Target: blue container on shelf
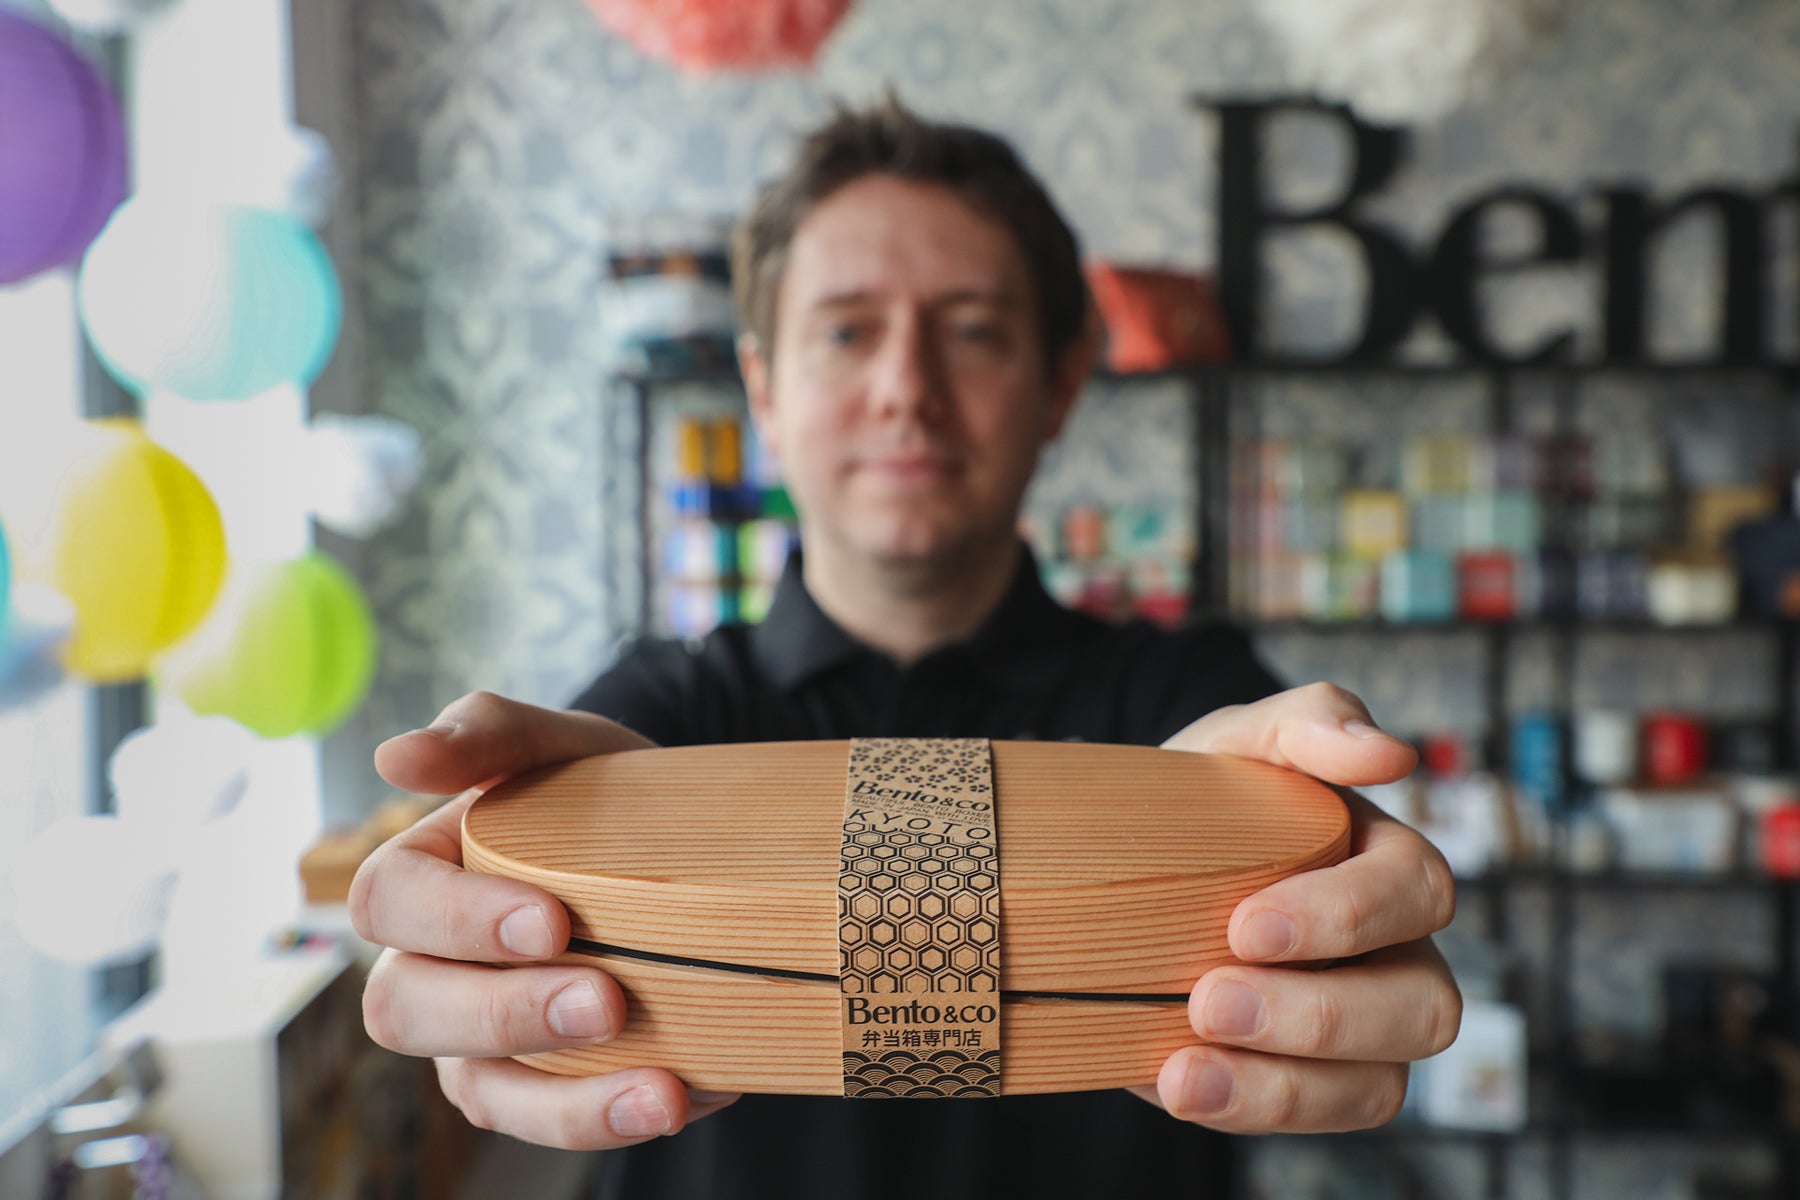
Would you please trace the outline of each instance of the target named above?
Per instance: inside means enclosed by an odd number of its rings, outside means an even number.
[[[1449,555],[1434,550],[1408,549],[1391,552],[1382,562],[1380,588],[1380,613],[1385,620],[1395,623],[1436,622],[1453,619],[1457,611],[1456,568]]]
[[[1563,739],[1561,722],[1553,712],[1536,711],[1520,714],[1511,723],[1510,752],[1510,770],[1514,781],[1520,791],[1534,798],[1548,815],[1560,812],[1564,803]]]

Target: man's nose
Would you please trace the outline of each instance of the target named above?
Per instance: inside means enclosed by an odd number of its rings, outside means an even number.
[[[940,362],[925,322],[914,316],[889,324],[871,388],[873,405],[877,413],[885,417],[911,417],[922,420],[932,419],[942,407],[943,382]]]

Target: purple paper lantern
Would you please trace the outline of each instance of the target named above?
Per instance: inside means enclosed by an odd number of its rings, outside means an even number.
[[[0,7],[0,284],[14,283],[54,267],[76,262],[127,194],[127,158],[123,120],[115,93],[101,73],[52,29]]]

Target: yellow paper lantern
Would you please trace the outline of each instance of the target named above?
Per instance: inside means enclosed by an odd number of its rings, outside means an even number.
[[[152,660],[192,631],[202,621],[218,592],[225,568],[225,536],[217,507],[199,478],[174,455],[151,441],[136,420],[113,418],[88,422],[89,432],[52,498],[38,574],[71,602],[75,611],[74,631],[64,651],[64,665],[72,673],[99,683],[121,682],[145,675]]]
[[[377,641],[374,620],[359,585],[345,569],[329,556],[314,552],[286,562],[235,568],[216,609],[197,633],[159,662],[156,676],[197,714],[227,716],[267,738],[327,732],[351,713],[365,696],[375,667]]]

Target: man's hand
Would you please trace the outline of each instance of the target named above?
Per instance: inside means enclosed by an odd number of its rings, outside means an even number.
[[[1454,883],[1444,858],[1424,837],[1351,793],[1351,854],[1342,864],[1289,877],[1243,900],[1228,925],[1230,947],[1244,963],[1338,964],[1325,969],[1251,965],[1222,965],[1200,978],[1189,998],[1190,1024],[1207,1045],[1180,1049],[1165,1062],[1155,1087],[1132,1090],[1184,1120],[1235,1133],[1338,1131],[1379,1125],[1396,1115],[1405,1096],[1408,1062],[1440,1052],[1454,1040],[1461,1022],[1461,997],[1450,971],[1428,935],[1447,926],[1454,912]],[[1202,717],[1165,743],[1165,748],[1236,755],[1299,770],[1330,783],[1352,787],[1402,779],[1417,764],[1413,748],[1377,729],[1360,699],[1332,685],[1314,684]]]
[[[506,777],[538,766],[653,744],[615,723],[595,715],[538,708],[476,692],[451,704],[430,727],[393,738],[376,749],[376,767],[384,779],[401,790],[430,796],[466,792],[377,849],[356,874],[349,897],[355,931],[385,949],[370,975],[364,995],[365,1024],[374,1041],[400,1053],[435,1057],[443,1092],[475,1125],[529,1141],[570,1149],[609,1149],[668,1134],[731,1103],[736,1095],[691,1091],[667,1071],[642,1067],[594,1077],[559,1077],[516,1063],[509,1056],[604,1041],[624,1026],[626,1001],[617,983],[597,968],[548,964],[496,970],[491,964],[530,964],[562,953],[569,938],[568,913],[554,897],[524,882],[462,870],[460,826],[463,814],[481,790]]]

